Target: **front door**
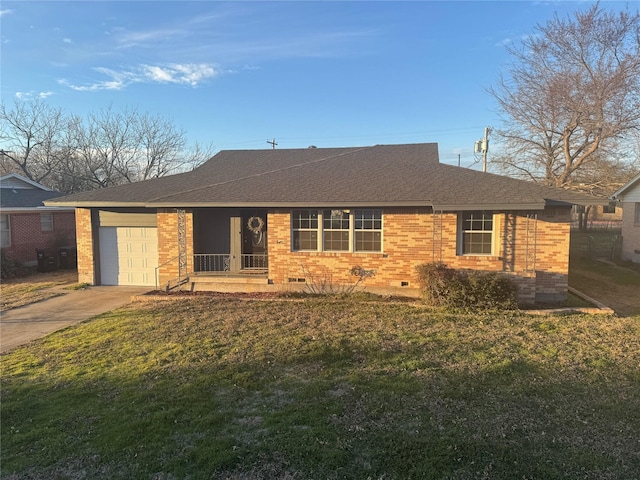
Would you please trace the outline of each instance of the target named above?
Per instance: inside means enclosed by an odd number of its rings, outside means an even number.
[[[230,219],[230,270],[233,272],[244,270],[267,270],[267,241],[266,222],[267,214],[266,210],[253,210],[251,211],[243,212],[241,216],[232,216]]]

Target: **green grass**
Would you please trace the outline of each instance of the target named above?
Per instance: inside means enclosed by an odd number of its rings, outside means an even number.
[[[448,315],[410,304],[315,298],[299,301],[275,301],[200,298],[151,304],[137,303],[60,332],[2,357],[2,479],[108,478],[113,479],[264,479],[368,479],[557,479],[632,479],[640,476],[640,348],[640,318],[576,315],[540,318],[522,314]]]

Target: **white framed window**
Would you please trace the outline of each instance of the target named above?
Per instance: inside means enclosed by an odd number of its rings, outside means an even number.
[[[50,212],[40,213],[40,218],[41,230],[42,232],[53,231],[53,213]]]
[[[382,252],[382,235],[383,229],[381,209],[335,209],[309,210],[305,209],[292,211],[292,250],[297,251],[357,252]]]
[[[350,251],[350,212],[347,210],[323,210],[322,219],[323,217],[323,251]]]
[[[493,251],[494,237],[493,233],[494,225],[493,212],[489,211],[463,211],[459,216],[459,223],[460,233],[459,238],[460,242],[459,253],[462,255],[492,255]]]
[[[8,214],[0,214],[0,247],[4,248],[12,246],[11,245],[10,218],[10,217]]]
[[[382,252],[382,210],[359,210],[357,209],[354,216],[355,222],[354,228],[355,232],[355,251],[360,252]]]
[[[634,223],[636,224],[640,224],[640,202],[636,202],[635,204],[634,219]]]
[[[303,250],[318,251],[318,239],[319,215],[317,210],[306,210],[294,210],[292,213],[292,242],[294,250]]]

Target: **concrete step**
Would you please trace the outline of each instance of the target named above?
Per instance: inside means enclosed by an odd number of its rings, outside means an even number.
[[[269,283],[267,276],[263,275],[254,275],[248,274],[246,275],[220,276],[208,275],[190,275],[189,278],[190,282],[197,284],[256,284],[256,285],[265,284],[265,285]]]
[[[245,275],[221,276],[191,275],[189,279],[192,291],[206,291],[229,292],[273,292],[277,291],[276,286],[270,283],[268,278],[264,275],[250,274]]]

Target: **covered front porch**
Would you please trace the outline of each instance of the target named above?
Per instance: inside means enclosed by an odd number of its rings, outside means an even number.
[[[268,230],[266,209],[203,208],[193,210],[193,247],[192,270],[189,274],[198,277],[207,276],[244,277],[248,276],[266,278],[268,273],[268,259],[267,242]]]

